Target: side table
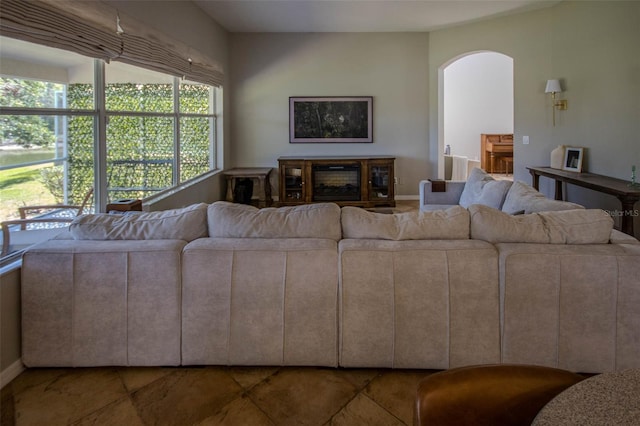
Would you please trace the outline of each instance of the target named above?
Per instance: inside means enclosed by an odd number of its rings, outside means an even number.
[[[234,198],[233,196],[236,182],[237,179],[248,178],[257,181],[258,207],[268,207],[272,205],[271,186],[269,180],[269,176],[271,172],[272,168],[248,167],[243,168],[233,168],[223,172],[227,181],[226,201],[233,202]]]
[[[142,201],[139,199],[125,199],[113,201],[106,206],[106,213],[113,212],[141,211],[142,211]]]
[[[538,414],[532,424],[534,426],[571,426],[575,425],[588,426],[612,425],[621,426],[625,425],[632,426],[640,424],[640,369],[631,369],[617,372],[609,372],[594,376],[570,387],[550,401]]]

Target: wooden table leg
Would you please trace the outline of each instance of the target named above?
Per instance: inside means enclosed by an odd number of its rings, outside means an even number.
[[[621,231],[629,235],[634,236],[634,218],[639,212],[633,209],[635,204],[639,199],[636,197],[627,197],[621,196],[619,198],[621,202],[622,206],[621,227]]]
[[[234,177],[232,176],[227,176],[227,184],[226,201],[231,202],[235,201],[234,200],[233,189]]]
[[[563,200],[563,194],[562,181],[557,180],[553,180],[555,181],[555,200]],[[535,171],[531,170],[530,169],[530,173],[532,176],[532,184],[533,188],[539,191],[539,181],[540,175],[538,175]]]
[[[563,190],[562,181],[556,180],[555,181],[555,200],[563,200]]]
[[[269,178],[269,174],[267,174],[265,181],[265,189],[264,187],[265,193],[265,199],[266,207],[270,207],[271,206],[273,202],[271,192],[271,186]]]
[[[261,207],[266,207],[266,201],[265,182],[265,178],[264,176],[260,176],[259,178],[258,176],[258,207],[263,208]]]
[[[535,171],[531,170],[530,169],[530,173],[532,176],[532,185],[534,189],[539,190],[539,177],[540,177]]]

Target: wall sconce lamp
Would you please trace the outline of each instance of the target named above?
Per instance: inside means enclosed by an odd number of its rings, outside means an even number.
[[[567,100],[556,100],[556,93],[562,93],[562,88],[559,80],[555,79],[551,80],[547,80],[545,91],[545,93],[551,93],[552,101],[552,108],[553,126],[555,126],[555,110],[567,110]]]

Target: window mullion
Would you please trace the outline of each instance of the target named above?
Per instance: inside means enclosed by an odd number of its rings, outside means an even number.
[[[96,114],[96,110],[74,110],[63,108],[38,108],[16,107],[0,107],[0,115],[27,115],[25,116],[33,115],[70,116],[91,116]]]
[[[106,91],[105,74],[105,66],[103,61],[95,59],[94,62],[94,82],[95,104],[97,112],[94,135],[94,190],[95,208],[96,212],[105,212],[108,200],[107,163],[107,130],[106,132],[107,121],[105,91]]]
[[[173,84],[174,130],[174,142],[173,146],[174,150],[173,173],[173,186],[180,184],[180,97],[179,99],[180,85],[179,78],[174,77]]]

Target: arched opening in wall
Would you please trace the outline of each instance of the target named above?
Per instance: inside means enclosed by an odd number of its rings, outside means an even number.
[[[474,167],[480,167],[500,179],[512,179],[513,171],[513,133],[514,129],[513,58],[500,53],[486,51],[469,53],[453,59],[441,67],[439,75],[439,130],[440,151],[443,154],[439,162],[440,170],[444,172],[444,178],[450,180],[466,180],[469,171]]]

